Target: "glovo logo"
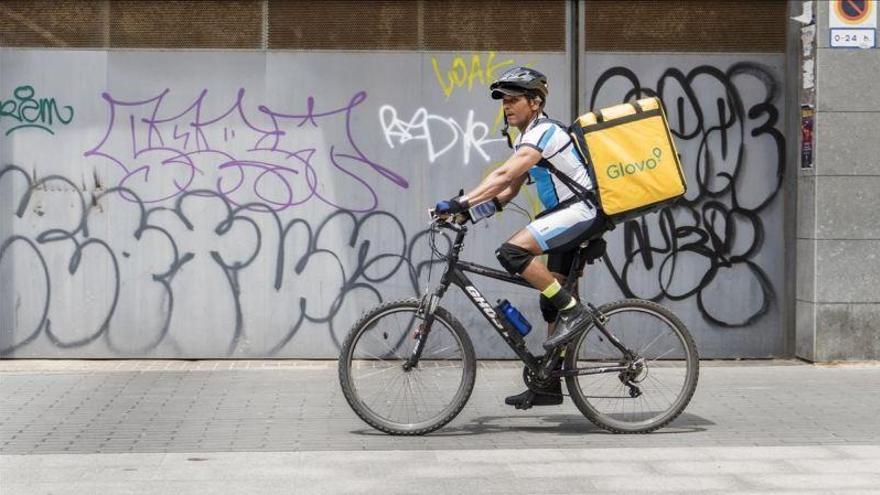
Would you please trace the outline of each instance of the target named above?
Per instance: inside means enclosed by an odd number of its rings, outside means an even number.
[[[662,153],[661,148],[655,147],[652,150],[652,156],[644,160],[623,164],[622,162],[609,165],[606,169],[607,176],[611,179],[617,179],[629,175],[633,175],[648,170],[652,170],[657,167],[660,161]]]

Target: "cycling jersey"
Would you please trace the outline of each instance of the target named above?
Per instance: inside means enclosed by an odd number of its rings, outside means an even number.
[[[539,197],[546,210],[545,215],[536,219],[526,227],[539,244],[543,252],[564,252],[577,248],[581,242],[593,237],[602,230],[604,223],[600,220],[596,207],[578,200],[573,192],[542,164],[548,162],[560,172],[566,175],[590,191],[593,187],[585,166],[564,126],[542,114],[530,123],[524,132],[517,136],[513,148],[530,147],[540,151],[542,160],[528,171],[535,183]],[[564,202],[571,204],[560,205]]]
[[[549,161],[554,167],[587,189],[592,189],[592,184],[584,164],[564,126],[560,123],[549,119],[546,114],[542,114],[530,123],[524,132],[519,134],[514,143],[514,150],[525,146],[533,148],[540,152],[543,160]],[[546,209],[550,209],[565,201],[574,197],[574,193],[539,162],[536,166],[529,170],[530,177],[535,182],[539,198]]]

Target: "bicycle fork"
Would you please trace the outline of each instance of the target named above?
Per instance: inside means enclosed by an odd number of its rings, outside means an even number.
[[[416,343],[408,359],[403,365],[404,371],[409,371],[417,366],[432,326],[434,319],[434,313],[441,297],[441,289],[438,290],[423,297],[419,312],[415,315],[418,319],[420,315],[424,316],[416,329],[414,337]]]

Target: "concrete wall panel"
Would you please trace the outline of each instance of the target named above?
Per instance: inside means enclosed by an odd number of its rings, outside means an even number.
[[[878,298],[876,289],[880,276],[880,266],[876,253],[880,245],[880,231],[874,218],[880,189],[877,166],[878,140],[876,121],[880,111],[880,100],[876,96],[876,81],[880,68],[880,49],[829,48],[829,12],[833,2],[815,1],[818,43],[816,70],[816,94],[817,98],[815,168],[815,182],[799,181],[799,189],[808,188],[797,195],[808,203],[812,195],[815,208],[815,224],[800,223],[808,218],[808,213],[799,212],[798,238],[817,238],[814,261],[798,250],[798,282],[809,279],[809,263],[815,267],[815,325],[807,324],[797,328],[798,343],[812,336],[815,360],[880,358],[876,337],[880,334],[877,316]]]
[[[798,300],[796,303],[796,329],[795,350],[796,356],[811,361],[815,360],[815,351],[814,347],[815,343],[815,303]]]
[[[817,106],[819,111],[854,112],[880,112],[880,100],[876,96],[876,77],[880,72],[880,58],[876,50],[819,48],[816,55],[818,94]]]
[[[816,301],[822,303],[880,303],[880,296],[876,289],[880,284],[880,240],[861,240],[857,241],[841,240],[818,240],[817,244],[816,259]]]
[[[813,10],[817,29],[816,38],[817,47],[822,48],[826,48],[830,47],[830,34],[828,29],[829,21],[829,14],[830,2],[823,0],[816,0],[812,2]],[[801,11],[798,11],[799,16]]]
[[[880,122],[880,112],[834,112],[819,112],[816,122],[816,136],[817,148],[815,154],[816,165],[815,170],[816,175],[851,175],[856,176],[865,175],[880,176],[880,160],[873,145],[880,141],[880,131],[877,126]]]
[[[880,354],[880,329],[877,324],[880,319],[880,304],[816,304],[816,323],[817,329],[824,337],[816,342],[815,355],[818,361],[839,360],[876,359]]]
[[[814,176],[799,176],[797,182],[797,239],[810,238],[814,238],[815,234],[816,208],[816,203],[815,188],[816,180]]]
[[[816,239],[880,239],[880,224],[873,212],[880,211],[880,197],[877,193],[880,189],[880,176],[840,177],[817,177],[816,196]]]
[[[811,239],[797,239],[797,250],[796,254],[798,259],[797,280],[796,299],[800,301],[815,301],[815,259],[816,241]]]

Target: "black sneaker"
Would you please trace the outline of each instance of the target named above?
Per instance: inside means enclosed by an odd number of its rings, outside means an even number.
[[[560,345],[567,343],[575,338],[592,323],[593,319],[591,312],[578,301],[574,307],[568,310],[559,312],[559,319],[557,325],[555,334],[546,340],[543,344],[543,348],[548,351]]]
[[[557,380],[555,384],[546,389],[546,393],[536,392],[530,389],[516,395],[507,397],[504,404],[515,406],[516,409],[527,409],[533,406],[540,406],[559,405],[563,403],[563,399],[561,387],[561,382]]]

